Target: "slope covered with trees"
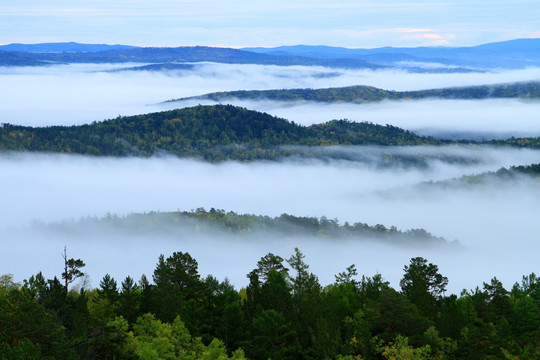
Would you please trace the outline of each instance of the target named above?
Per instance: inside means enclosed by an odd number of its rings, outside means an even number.
[[[171,102],[191,99],[200,100],[210,100],[218,102],[234,99],[266,100],[281,101],[293,101],[336,102],[347,102],[358,103],[375,102],[385,100],[416,100],[432,98],[475,100],[498,98],[509,98],[540,99],[540,82],[532,81],[505,84],[459,87],[413,91],[399,91],[385,90],[370,86],[355,86],[319,89],[291,89],[269,90],[244,90],[224,92],[218,92],[187,98],[168,100]]]
[[[222,282],[211,275],[204,277],[199,273],[197,261],[188,253],[179,252],[159,257],[151,279],[143,275],[138,282],[129,276],[119,283],[109,274],[105,275],[96,289],[70,289],[56,277],[47,280],[40,272],[20,284],[14,283],[10,275],[0,276],[0,356],[4,359],[213,359],[341,359],[385,359],[442,360],[513,359],[532,360],[540,358],[540,279],[532,272],[508,290],[496,277],[473,290],[461,292],[460,296],[445,294],[449,279],[439,272],[438,266],[421,257],[413,257],[405,267],[398,289],[394,289],[380,274],[359,277],[355,265],[344,264],[344,271],[335,275],[335,283],[323,286],[309,268],[301,251],[296,249],[288,259],[269,253],[261,258],[247,275],[248,285],[238,291],[226,280]],[[66,258],[63,262],[79,264],[77,271],[84,271],[84,261]]]
[[[183,157],[194,157],[214,161],[229,159],[247,160],[254,159],[275,159],[294,154],[295,150],[278,148],[282,145],[306,145],[311,146],[334,145],[358,145],[362,144],[391,145],[443,144],[444,141],[418,136],[410,132],[391,126],[383,126],[366,123],[357,123],[341,120],[307,127],[262,113],[228,105],[200,106],[157,113],[126,117],[79,126],[56,126],[37,128],[4,124],[0,129],[0,150],[53,152],[113,156],[151,156],[164,152]]]
[[[508,168],[502,167],[496,171],[486,172],[478,174],[463,176],[459,178],[435,182],[431,181],[423,184],[420,186],[441,187],[457,187],[491,185],[515,185],[517,181],[525,181],[530,180],[540,184],[540,163],[516,166],[512,166]]]
[[[445,145],[459,142],[419,136],[411,132],[389,125],[383,126],[365,122],[358,123],[345,120],[334,120],[326,123],[303,126],[267,114],[229,105],[199,106],[142,115],[123,117],[85,125],[73,126],[29,127],[3,123],[0,129],[0,151],[22,151],[68,153],[102,156],[135,156],[148,157],[166,153],[181,157],[190,157],[213,161],[232,159],[241,161],[262,159],[273,160],[294,156],[311,158],[317,157],[349,160],[350,154],[337,152],[319,153],[313,149],[335,145],[380,145],[384,146],[423,145]],[[458,143],[487,144],[534,148],[540,147],[540,138],[512,139],[482,142],[462,141]],[[415,159],[404,159],[411,162]]]

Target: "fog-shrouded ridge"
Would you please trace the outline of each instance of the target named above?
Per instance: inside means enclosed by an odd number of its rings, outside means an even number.
[[[306,126],[326,122],[332,119],[346,119],[358,122],[366,121],[382,125],[388,124],[414,132],[418,135],[449,139],[486,140],[497,139],[506,139],[512,137],[540,137],[540,101],[532,100],[528,101],[515,99],[465,100],[449,100],[435,99],[408,101],[402,100],[397,101],[385,100],[381,102],[363,104],[341,103],[321,103],[302,101],[283,102],[264,100],[249,100],[229,99],[226,103],[268,113]],[[206,105],[213,105],[218,103],[210,100],[186,100],[162,105],[167,109],[192,106],[199,104]]]
[[[516,71],[463,74],[415,74],[402,71],[340,70],[318,67],[288,66],[234,65],[203,63],[194,65],[193,70],[169,71],[115,71],[120,69],[132,67],[133,64],[98,65],[94,64],[58,65],[43,67],[0,67],[0,79],[3,85],[0,91],[0,122],[22,125],[41,126],[82,124],[112,118],[164,110],[171,105],[155,105],[166,100],[200,95],[217,91],[339,87],[357,85],[368,85],[389,90],[417,90],[460,86],[493,84],[540,79],[540,70],[536,68]],[[538,122],[534,116],[538,111],[538,104],[513,101],[497,102],[436,102],[424,103],[394,103],[386,102],[366,106],[338,105],[288,104],[252,102],[241,104],[251,109],[264,111],[304,124],[347,118],[356,121],[370,121],[380,123],[387,123],[410,130],[421,130],[428,134],[451,132],[477,131],[488,124],[491,129],[504,125],[504,135],[538,135]]]
[[[354,262],[361,274],[372,275],[378,272],[397,286],[404,265],[414,256],[423,256],[440,267],[441,273],[449,277],[451,291],[458,292],[464,287],[473,287],[496,276],[508,286],[523,275],[537,270],[537,235],[540,228],[537,218],[540,208],[538,182],[516,181],[509,186],[486,185],[479,188],[434,187],[427,191],[417,185],[422,182],[443,180],[515,165],[538,162],[540,152],[472,146],[409,148],[350,147],[351,151],[365,151],[377,159],[413,153],[427,160],[424,167],[380,167],[371,162],[299,161],[211,164],[171,157],[146,159],[126,158],[122,159],[36,154],[5,154],[0,157],[0,194],[3,200],[3,213],[0,220],[3,242],[0,273],[14,273],[19,280],[42,270],[50,277],[61,274],[61,251],[66,244],[72,257],[84,259],[94,287],[106,271],[119,280],[129,274],[137,278],[143,273],[151,275],[159,254],[169,254],[175,251],[188,251],[199,261],[201,274],[212,274],[221,279],[228,276],[238,288],[247,284],[246,274],[254,268],[259,258],[271,251],[287,258],[296,246],[300,247],[312,269],[325,284],[333,282],[333,276]],[[33,221],[46,222],[77,220],[86,216],[125,215],[135,212],[188,210],[200,207],[224,209],[228,211],[274,216],[286,213],[298,216],[324,216],[354,223],[381,224],[402,229],[424,228],[434,235],[461,242],[461,250],[440,252],[435,249],[391,249],[383,245],[369,245],[351,242],[308,241],[304,239],[267,239],[247,242],[229,241],[225,237],[193,238],[128,236],[116,233],[96,233],[91,231],[51,233],[25,230]]]

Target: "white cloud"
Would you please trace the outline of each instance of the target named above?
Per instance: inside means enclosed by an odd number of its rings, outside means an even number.
[[[0,220],[0,231],[3,243],[0,258],[3,273],[14,273],[19,281],[41,270],[51,278],[61,271],[61,250],[66,244],[71,255],[84,260],[95,287],[106,272],[120,280],[127,275],[138,277],[143,273],[151,275],[159,254],[169,255],[174,251],[188,251],[197,259],[204,275],[210,273],[221,279],[228,276],[238,288],[247,284],[246,274],[255,266],[257,260],[270,251],[288,257],[297,245],[306,253],[308,263],[324,284],[332,283],[334,275],[354,262],[361,274],[372,275],[379,272],[397,287],[403,266],[414,256],[422,256],[439,265],[442,273],[450,278],[450,290],[458,294],[462,287],[471,288],[496,275],[509,287],[523,275],[536,270],[538,245],[534,239],[540,228],[537,218],[540,208],[538,184],[524,183],[471,189],[445,188],[428,191],[414,187],[421,181],[443,179],[538,160],[538,151],[508,150],[471,147],[413,148],[345,148],[378,159],[377,154],[388,152],[396,157],[415,154],[427,160],[428,168],[378,168],[368,165],[333,162],[236,163],[210,164],[172,158],[152,159],[119,159],[46,155],[2,155],[0,165],[4,175],[0,181],[0,196],[3,200],[4,214]],[[325,216],[343,221],[395,225],[400,229],[423,228],[436,235],[461,241],[462,249],[455,251],[389,248],[348,241],[311,241],[295,238],[248,238],[244,241],[217,236],[208,239],[177,236],[134,236],[132,232],[103,232],[98,229],[84,228],[71,232],[30,232],[16,227],[36,220],[48,222],[114,213],[121,215],[134,212],[188,210],[200,207],[224,209],[237,212],[276,216],[285,213],[301,216]],[[468,165],[443,161],[444,157],[468,159]]]
[[[160,253],[167,255],[175,251],[189,251],[198,260],[203,274],[211,273],[221,279],[228,275],[238,287],[247,284],[245,276],[266,252],[272,251],[287,258],[298,245],[306,254],[306,259],[323,283],[333,282],[333,275],[355,262],[361,274],[372,275],[378,271],[397,288],[403,266],[414,256],[423,256],[440,267],[442,273],[450,278],[451,292],[474,287],[496,275],[508,288],[523,275],[538,270],[536,235],[540,232],[537,216],[540,211],[537,185],[524,182],[504,187],[487,187],[470,191],[459,189],[423,191],[414,186],[421,181],[446,179],[512,165],[538,162],[539,151],[477,147],[407,148],[356,147],[339,149],[372,159],[411,156],[426,160],[427,168],[403,167],[376,168],[369,164],[337,162],[234,163],[210,164],[173,158],[147,159],[124,158],[119,159],[33,154],[0,156],[0,196],[3,206],[0,228],[2,233],[1,272],[14,273],[19,281],[43,269],[49,278],[61,272],[61,250],[66,243],[72,256],[85,260],[95,287],[106,271],[119,280],[128,275],[151,274]],[[0,69],[0,121],[35,125],[76,124],[155,109],[145,104],[221,90],[344,86],[363,84],[398,90],[492,83],[539,78],[539,69],[502,73],[464,74],[410,74],[402,72],[344,71],[319,68],[204,64],[197,67],[197,72],[147,73],[105,73],[92,71],[117,67],[112,65]],[[229,244],[226,237],[197,242],[184,239],[132,237],[116,233],[86,234],[47,234],[5,229],[40,221],[58,221],[110,213],[125,214],[135,212],[189,210],[199,207],[212,207],[239,212],[277,216],[284,212],[300,216],[325,216],[343,221],[391,225],[404,229],[420,227],[451,240],[458,238],[464,249],[453,253],[434,250],[401,250],[347,243],[309,242],[302,239]],[[518,130],[532,132],[537,130],[534,114],[538,114],[538,104],[512,101],[465,102],[426,101],[415,103],[402,102],[365,105],[334,105],[253,103],[247,105],[295,119],[303,115],[305,123],[346,116],[356,120],[368,120],[419,128],[436,121],[439,129],[457,124],[457,130],[485,127],[488,120],[493,131]],[[446,157],[465,160],[468,165],[443,161]],[[499,115],[500,124],[492,125]]]
[[[120,115],[132,115],[163,110],[167,107],[151,105],[167,100],[204,94],[208,92],[247,89],[320,88],[359,85],[369,85],[389,90],[415,90],[444,87],[489,84],[540,79],[540,69],[532,69],[494,73],[456,74],[413,74],[401,71],[349,71],[316,67],[290,67],[247,65],[231,65],[206,63],[197,65],[194,71],[164,72],[118,72],[108,73],[103,71],[133,64],[107,65],[74,65],[28,68],[0,68],[0,80],[3,85],[0,89],[0,122],[36,126],[82,124],[116,117]],[[347,117],[353,120],[377,121],[385,123],[407,124],[396,117],[392,110],[401,106],[401,110],[414,109],[426,121],[430,114],[417,108],[418,104],[391,104],[386,108],[376,105],[367,106],[335,105],[313,105],[314,113],[307,104],[283,107],[279,104],[266,104],[244,103],[251,108],[265,111],[306,124]],[[493,104],[497,109],[496,117],[500,118],[515,111],[524,115],[506,123],[511,127],[513,123],[521,130],[532,118],[537,105],[509,101]],[[447,106],[460,115],[464,112],[453,108],[459,103],[470,109],[476,109],[477,115],[482,109],[485,115],[493,113],[479,103],[458,102],[438,103]],[[444,116],[444,111],[432,106],[428,109]],[[404,113],[402,118],[407,119],[411,114]],[[381,113],[371,112],[383,108]],[[464,113],[464,119],[472,118]]]

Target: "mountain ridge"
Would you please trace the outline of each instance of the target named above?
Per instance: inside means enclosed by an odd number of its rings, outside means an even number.
[[[417,71],[421,70],[416,63],[438,64],[448,72],[457,71],[472,71],[481,69],[506,68],[514,69],[540,65],[540,37],[530,39],[517,39],[466,47],[382,47],[370,49],[357,48],[353,49],[322,45],[318,46],[306,45],[283,46],[274,48],[248,47],[238,49],[203,46],[157,47],[139,47],[127,45],[89,44],[74,43],[11,44],[0,46],[2,52],[16,54],[27,61],[64,62],[142,62],[192,62],[209,61],[245,64],[269,64],[285,66],[296,65],[337,67],[342,68],[365,68],[376,69],[390,66]],[[13,65],[3,62],[0,57],[0,65]]]
[[[529,66],[540,66],[540,38],[533,38],[529,39],[516,39],[505,41],[482,44],[468,47],[382,47],[369,49],[357,48],[352,49],[328,46],[295,45],[270,48],[242,48],[246,50],[261,53],[278,53],[282,55],[301,55],[315,57],[346,57],[366,60],[371,59],[376,55],[386,54],[386,59],[377,63],[386,65],[402,61],[417,61],[429,63],[441,63],[446,65],[467,66],[476,66],[492,68],[501,67],[505,68],[509,67],[514,68]]]
[[[188,100],[211,100],[216,102],[234,99],[239,99],[285,101],[310,101],[327,103],[338,102],[350,102],[354,103],[375,102],[385,100],[416,100],[433,98],[470,100],[501,98],[540,99],[540,81],[527,81],[486,85],[466,86],[410,91],[404,91],[386,90],[372,86],[362,85],[313,89],[309,88],[261,90],[244,90],[216,92],[183,98],[167,100],[163,103],[177,102]]]
[[[383,146],[467,144],[483,144],[535,148],[540,148],[540,138],[527,138],[480,142],[437,139],[418,135],[391,125],[384,126],[365,122],[358,123],[345,120],[333,120],[326,123],[304,126],[268,114],[230,105],[199,106],[133,116],[121,117],[85,125],[69,126],[54,126],[37,128],[8,124],[0,125],[0,151],[16,151],[66,153],[99,156],[130,156],[147,157],[166,154],[215,162],[229,160],[247,161],[258,160],[277,160],[293,156],[316,158],[347,160],[351,154],[336,152],[319,152],[312,150],[335,145],[376,145]],[[408,162],[418,160],[404,159]]]
[[[4,124],[0,128],[0,151],[25,151],[71,153],[104,156],[135,156],[148,157],[164,152],[181,157],[193,157],[213,161],[219,161],[227,159],[243,160],[266,159],[275,159],[299,153],[297,151],[278,148],[290,145],[313,146],[344,145],[358,145],[363,144],[386,145],[444,144],[442,140],[419,136],[396,127],[336,120],[306,127],[268,114],[229,105],[200,106],[113,119],[85,125],[71,126],[54,126],[38,128]]]

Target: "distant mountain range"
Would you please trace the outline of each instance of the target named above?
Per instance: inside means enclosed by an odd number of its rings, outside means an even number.
[[[521,68],[529,66],[540,66],[540,39],[517,39],[503,42],[490,43],[471,47],[424,47],[406,48],[386,47],[370,49],[353,49],[324,46],[309,46],[305,45],[276,47],[272,48],[244,48],[244,50],[260,53],[284,56],[296,55],[317,58],[343,58],[360,59],[381,65],[395,65],[399,63],[410,63],[409,66],[418,66],[422,63],[434,63],[457,67],[490,68]]]
[[[236,49],[198,46],[192,47],[158,48],[143,47],[135,48],[119,48],[100,51],[91,51],[95,46],[79,44],[78,51],[65,51],[61,52],[53,51],[63,47],[59,46],[42,47],[43,43],[35,45],[44,52],[22,51],[3,51],[0,46],[0,65],[6,66],[31,65],[49,65],[53,63],[126,63],[126,62],[151,64],[211,62],[233,64],[253,64],[290,66],[294,65],[319,66],[338,68],[360,68],[379,69],[385,67],[373,64],[360,59],[326,59],[312,58],[292,55],[288,56],[280,56],[244,51]],[[69,48],[74,47],[70,44]]]
[[[372,49],[351,49],[338,47],[301,45],[270,48],[252,48],[236,49],[198,46],[190,47],[159,48],[155,47],[139,47],[124,45],[86,44],[75,43],[13,44],[0,46],[0,66],[33,66],[54,63],[104,63],[137,62],[155,64],[162,63],[211,62],[241,64],[293,65],[320,66],[339,68],[362,68],[377,69],[391,67],[396,67],[418,72],[466,72],[497,68],[514,69],[540,65],[540,39],[518,39],[514,40],[469,47],[428,47],[406,48],[385,47]]]
[[[97,52],[115,50],[134,49],[139,47],[134,46],[124,45],[91,44],[84,44],[73,42],[67,42],[63,43],[51,43],[29,44],[20,44],[16,43],[0,46],[0,51],[28,52],[29,53],[52,53],[75,52]]]

